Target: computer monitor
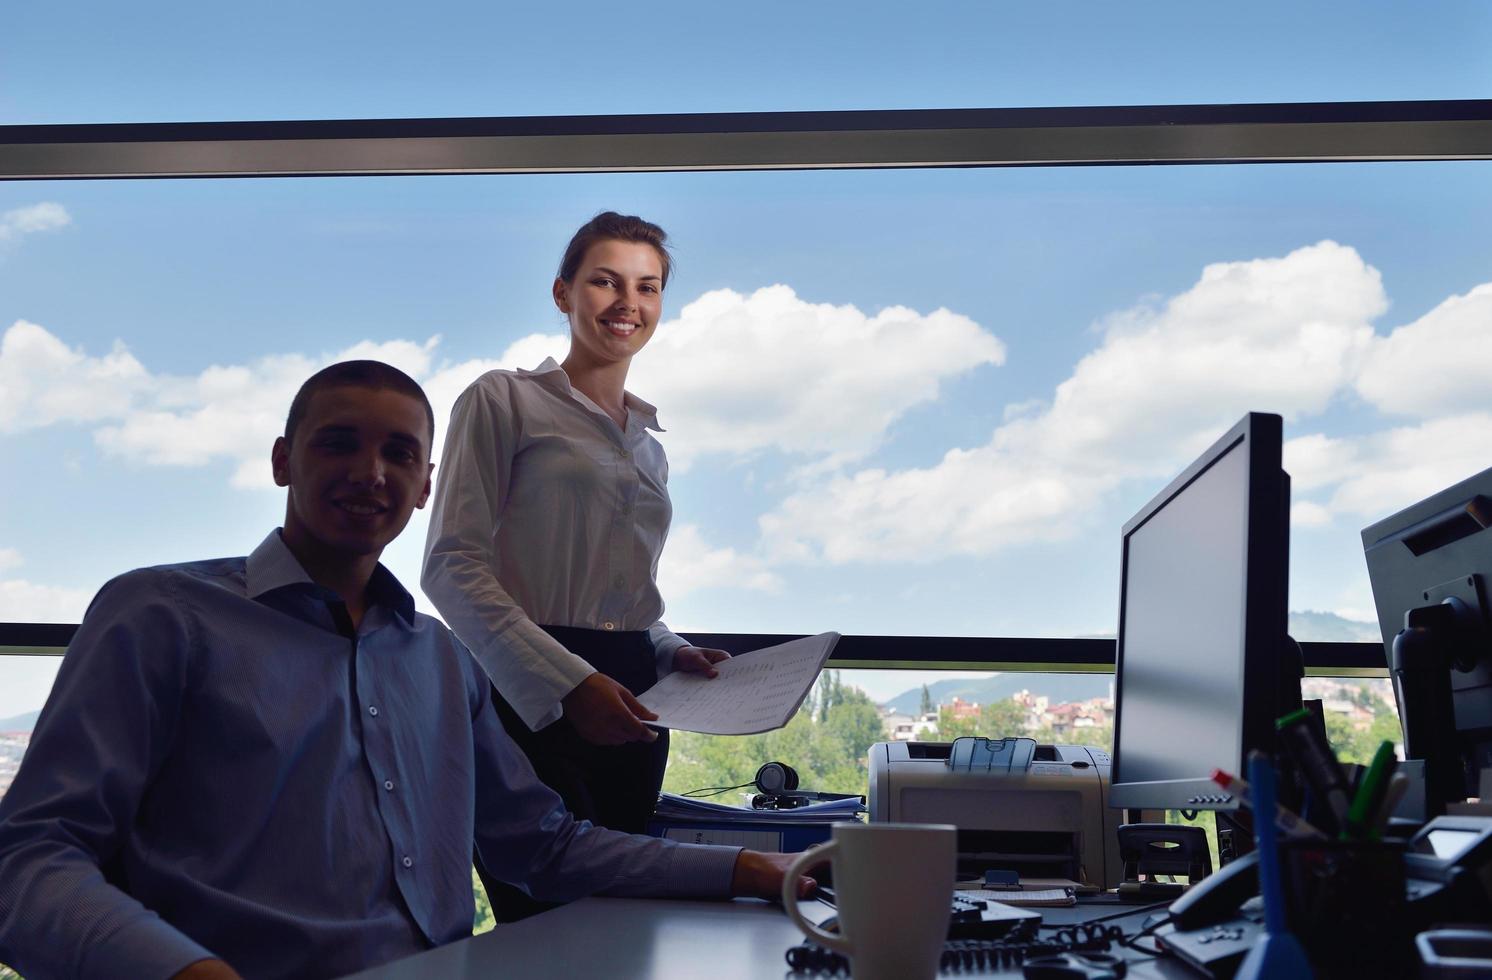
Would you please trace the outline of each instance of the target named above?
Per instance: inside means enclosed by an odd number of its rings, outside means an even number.
[[[1216,767],[1241,775],[1250,749],[1274,750],[1274,720],[1300,706],[1301,655],[1287,632],[1289,480],[1282,468],[1282,421],[1278,415],[1250,413],[1210,447],[1123,526],[1122,573],[1116,671],[1116,716],[1110,806],[1133,809],[1236,810],[1239,804],[1209,778]]]
[[[1479,771],[1492,765],[1492,615],[1488,600],[1488,582],[1492,572],[1492,475],[1490,468],[1361,531],[1378,618],[1404,731],[1406,758],[1424,760],[1428,816],[1444,812],[1444,804],[1479,795]]]

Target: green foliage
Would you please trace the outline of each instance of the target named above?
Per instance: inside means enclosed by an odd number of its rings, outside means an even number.
[[[473,933],[478,934],[490,931],[495,925],[495,918],[486,892],[474,867],[472,873],[472,882],[475,911],[473,927]],[[0,980],[7,980],[1,974]]]
[[[919,717],[924,716],[933,712],[934,708],[928,685],[924,683],[921,690],[921,695],[919,705]]]
[[[712,736],[686,732],[673,732],[664,789],[675,794],[708,787],[734,786],[751,782],[760,766],[769,761],[781,761],[798,770],[801,788],[832,792],[866,794],[868,785],[867,758],[870,745],[885,738],[879,712],[869,697],[855,687],[842,684],[837,671],[825,671],[804,704],[784,728],[751,736]],[[740,803],[740,797],[724,793],[722,802]]]
[[[1328,740],[1341,762],[1348,763],[1368,764],[1381,743],[1385,741],[1398,745],[1403,741],[1396,708],[1379,690],[1385,686],[1381,681],[1357,681],[1352,690],[1341,695],[1344,699],[1372,712],[1371,724],[1361,729],[1338,712],[1325,712],[1325,724]],[[1354,682],[1342,681],[1347,685]]]
[[[19,974],[4,964],[0,964],[0,980],[22,980]]]

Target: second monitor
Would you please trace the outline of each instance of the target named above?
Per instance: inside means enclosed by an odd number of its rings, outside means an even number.
[[[1273,752],[1275,719],[1300,706],[1301,655],[1287,633],[1289,478],[1282,468],[1282,420],[1278,415],[1252,413],[1244,417],[1147,504],[1123,528],[1120,614],[1116,660],[1116,714],[1110,806],[1126,808],[1236,810],[1239,803],[1210,780],[1214,767],[1243,774],[1245,756],[1254,748]]]

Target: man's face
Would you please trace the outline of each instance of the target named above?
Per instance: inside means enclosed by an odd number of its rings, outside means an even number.
[[[290,443],[278,438],[271,456],[276,484],[289,488],[285,533],[288,541],[318,549],[331,557],[375,557],[405,528],[414,508],[423,507],[432,489],[428,422],[423,405],[416,398],[388,389],[342,386],[316,391]]]

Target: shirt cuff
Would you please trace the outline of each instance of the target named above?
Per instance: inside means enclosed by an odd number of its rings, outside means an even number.
[[[154,977],[171,977],[193,963],[219,957],[151,912],[92,946],[83,964],[81,975],[85,977],[112,978],[123,976]]]
[[[674,850],[665,887],[668,896],[683,897],[729,897],[737,859],[743,848],[737,847],[680,843]]]
[[[536,625],[524,621],[492,639],[481,649],[471,648],[479,663],[520,718],[531,730],[536,731],[559,719],[563,714],[562,699],[596,671],[588,662],[573,653]]]
[[[655,627],[652,633],[655,655],[656,674],[659,679],[675,670],[673,664],[675,655],[678,651],[686,646],[690,645],[687,640],[665,629],[659,629]]]

